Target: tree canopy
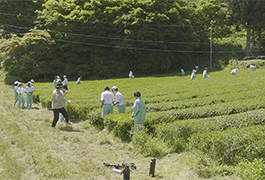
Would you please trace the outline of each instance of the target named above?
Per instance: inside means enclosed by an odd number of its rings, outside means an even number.
[[[256,17],[263,14],[264,6],[260,1],[251,2],[247,1],[242,2],[217,0],[198,0],[194,1],[178,0],[91,0],[87,1],[81,0],[48,0],[38,1],[32,0],[26,1],[12,1],[0,0],[0,14],[1,26],[8,41],[2,44],[3,67],[11,75],[24,78],[49,79],[58,74],[66,74],[74,79],[81,75],[86,78],[126,77],[130,70],[138,74],[151,74],[178,71],[180,67],[191,70],[195,64],[208,65],[208,60],[204,61],[209,55],[209,29],[211,20],[215,20],[214,29],[214,38],[222,38],[231,36],[234,32],[232,26],[260,24],[265,20]],[[259,33],[259,39],[263,38],[265,34]],[[33,68],[33,72],[21,73]],[[219,49],[224,45],[214,45]],[[261,33],[263,26],[259,28]],[[42,72],[38,71],[41,66]],[[22,68],[17,70],[18,66]]]

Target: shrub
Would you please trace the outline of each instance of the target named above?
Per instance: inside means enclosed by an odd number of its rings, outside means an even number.
[[[252,162],[248,162],[244,161],[239,163],[239,164],[235,169],[235,173],[244,180],[252,180],[265,179],[265,163],[263,159],[257,159],[255,158]]]
[[[259,125],[255,125],[257,126],[253,126],[236,129],[231,129],[223,131],[214,131],[205,133],[201,133],[193,134],[189,139],[189,150],[197,150],[201,151],[206,154],[213,159],[217,161],[221,164],[235,165],[243,159],[250,160],[250,161],[256,158],[260,158],[264,157],[265,151],[264,147],[265,139],[265,126]]]

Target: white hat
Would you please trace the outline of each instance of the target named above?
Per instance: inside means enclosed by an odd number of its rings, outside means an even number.
[[[196,73],[196,70],[191,71],[195,73]]]
[[[115,86],[113,86],[112,89],[112,91],[116,91],[118,88]]]
[[[16,81],[15,80],[14,84],[18,84],[20,82]]]
[[[33,79],[29,80],[33,83],[35,83],[35,81]]]
[[[65,78],[66,76],[67,75],[62,76]]]

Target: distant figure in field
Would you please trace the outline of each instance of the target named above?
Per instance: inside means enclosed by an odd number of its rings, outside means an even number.
[[[123,95],[119,92],[117,87],[115,86],[113,86],[112,89],[113,92],[116,96],[116,102],[113,103],[114,107],[116,104],[118,108],[118,113],[124,113],[125,111],[125,103],[123,97]]]
[[[143,127],[144,126],[144,122],[146,117],[146,107],[144,102],[141,98],[141,95],[139,91],[135,91],[134,94],[135,101],[132,109],[133,111],[131,118],[134,118],[134,128],[137,128],[137,126]]]
[[[196,73],[199,69],[199,65],[197,64],[196,63],[195,67]]]
[[[81,76],[77,79],[76,84],[81,84],[82,83],[81,78],[82,80],[82,76]]]
[[[208,78],[209,76],[207,74],[207,69],[208,71],[207,67],[206,67],[203,72],[203,78]]]
[[[191,80],[195,79],[196,75],[196,70],[194,68],[191,75]]]
[[[65,74],[63,77],[64,78],[63,83],[64,85],[68,86],[68,80]]]
[[[68,125],[72,125],[73,123],[69,121],[69,117],[67,112],[63,106],[63,101],[65,101],[65,97],[62,95],[61,91],[63,87],[63,84],[61,83],[57,83],[56,89],[53,91],[52,98],[52,108],[54,116],[51,128],[53,129],[57,129],[55,127],[58,121],[59,117],[59,113],[63,114],[66,120],[65,123]]]
[[[179,75],[184,76],[185,74],[184,68],[183,70],[181,67]]]
[[[239,67],[237,65],[231,72],[232,75],[236,75],[236,73],[239,69]]]
[[[32,83],[28,83],[26,87],[26,101],[27,107],[28,109],[32,107],[33,94],[34,88],[32,85]]]
[[[32,87],[34,82],[35,84],[35,82],[32,78],[30,81],[29,80],[27,84],[29,84],[30,83]]]
[[[14,84],[15,84],[14,91],[14,100],[15,98],[14,106],[15,106],[18,100],[18,95],[17,91],[19,82],[17,81],[15,81]]]
[[[111,114],[113,113],[113,109],[114,97],[113,93],[110,92],[110,88],[107,86],[105,86],[104,91],[105,92],[101,93],[101,103],[100,108],[102,108],[102,117],[103,119],[106,115]]]
[[[61,82],[61,80],[59,76],[55,76],[53,82],[53,83],[56,89],[56,87],[58,82]]]
[[[24,107],[25,103],[25,100],[23,94],[25,91],[25,89],[23,87],[23,83],[19,83],[18,86],[17,90],[18,96],[18,107],[21,108],[21,107],[24,108],[25,106]]]
[[[248,68],[252,70],[250,71],[255,71],[256,70],[256,66],[254,65],[250,65],[250,68]]]
[[[129,73],[129,79],[135,78],[134,77],[133,72],[131,70]]]

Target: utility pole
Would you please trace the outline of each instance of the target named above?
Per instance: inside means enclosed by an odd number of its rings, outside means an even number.
[[[210,25],[210,69],[212,72],[212,29],[213,23],[217,22],[215,20],[211,20],[210,23],[211,27]]]

